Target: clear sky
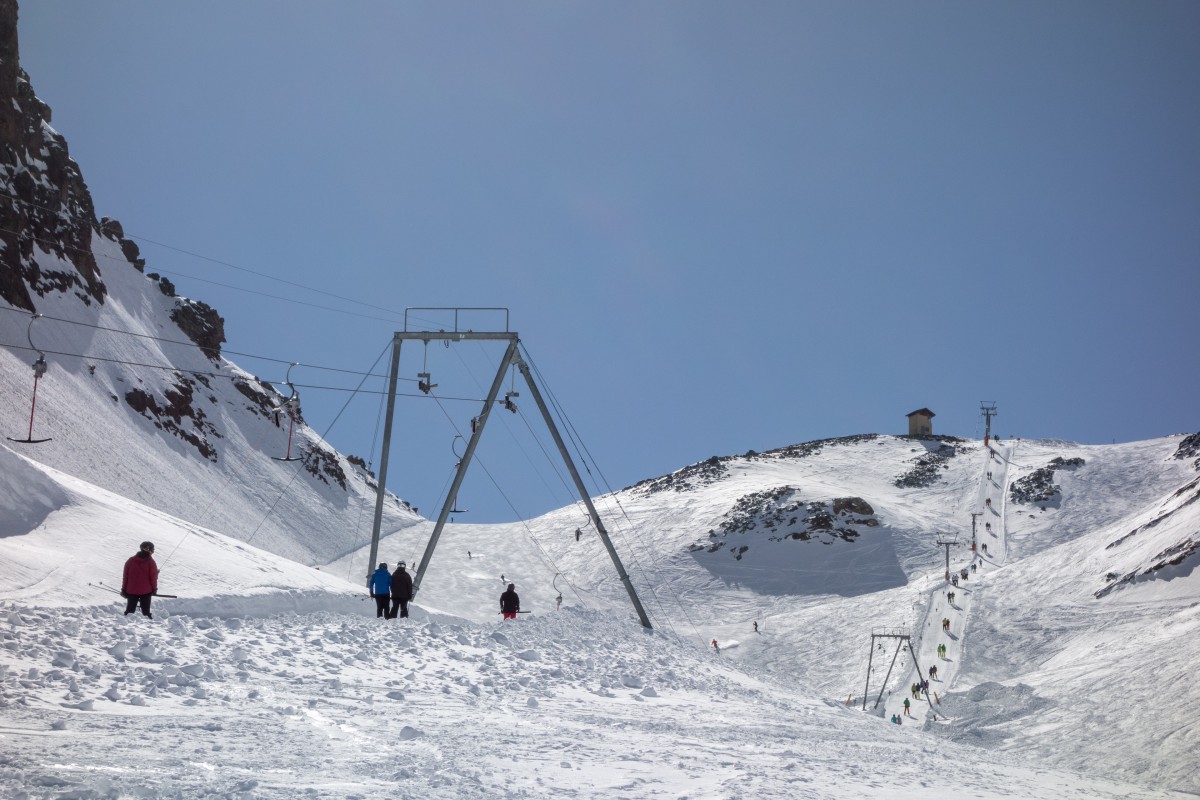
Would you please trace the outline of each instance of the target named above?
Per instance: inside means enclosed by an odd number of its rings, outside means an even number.
[[[979,401],[998,402],[997,433],[1103,444],[1197,430],[1200,271],[1200,4],[1193,2],[731,2],[589,3],[227,2],[26,0],[20,11],[21,61],[82,168],[100,214],[119,218],[154,270],[225,316],[229,351],[365,372],[387,345],[407,306],[502,306],[612,489],[709,457],[839,435],[904,432],[908,411],[931,407],[936,433],[980,436]],[[479,453],[500,490],[480,472],[467,479],[472,522],[530,516],[570,501],[530,438],[532,404],[522,390],[521,409]],[[453,467],[452,438],[478,410],[478,402],[401,401],[390,487],[432,514]],[[338,417],[349,393],[302,389],[306,419],[343,451],[368,456],[377,427],[379,396],[359,397]],[[482,348],[407,349],[401,373],[410,380],[427,364],[444,393],[481,399],[497,362]],[[311,386],[356,386],[357,376],[296,367],[292,380]],[[261,377],[282,380],[287,365],[232,356]]]

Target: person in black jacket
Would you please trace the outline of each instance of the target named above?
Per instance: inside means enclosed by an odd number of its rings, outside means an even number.
[[[520,609],[520,602],[519,597],[515,591],[515,584],[509,583],[506,591],[500,596],[500,608],[504,620],[516,619]]]
[[[412,577],[406,570],[406,563],[401,560],[396,570],[392,573],[391,590],[391,607],[389,616],[394,619],[398,616],[402,618],[408,618],[408,603],[412,599],[413,587]]]

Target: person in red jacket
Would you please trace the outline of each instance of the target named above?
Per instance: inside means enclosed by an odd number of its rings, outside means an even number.
[[[139,552],[126,561],[124,569],[121,595],[127,599],[125,615],[129,615],[139,606],[144,617],[153,618],[150,610],[151,598],[156,593],[159,570],[153,558],[154,544],[148,541],[141,544]]]

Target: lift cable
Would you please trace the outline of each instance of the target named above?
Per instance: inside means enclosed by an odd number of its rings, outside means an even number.
[[[589,475],[592,474],[587,462],[593,460],[590,453],[583,444],[571,420],[559,403],[547,380],[537,367],[527,349],[522,344],[522,351],[530,368],[537,374],[540,384],[547,388],[545,392],[568,433]],[[651,580],[647,571],[642,565],[636,550],[629,541],[629,534],[624,530],[624,526],[617,526],[617,530],[625,540],[633,559],[635,567],[641,572],[643,580],[662,612],[663,606],[655,588],[655,581]],[[654,549],[647,544],[630,519],[601,472],[600,475],[604,485],[608,487],[606,496],[615,501],[623,517],[638,538],[643,548],[654,562]],[[698,630],[692,621],[686,607],[678,597],[672,586],[668,582],[664,585],[672,593],[684,615],[698,634]],[[669,621],[670,617],[664,613],[664,619]],[[662,571],[655,563],[655,571]]]
[[[39,315],[42,319],[86,327],[98,330],[115,333],[193,348],[204,349],[194,342],[171,339],[73,320],[45,315]],[[235,355],[252,359],[282,364],[292,364],[294,360],[279,359],[255,354],[230,350],[221,347],[221,355]],[[307,368],[358,375],[363,373],[347,369],[304,364]],[[14,307],[0,307],[0,311],[10,311],[23,314],[30,312]],[[370,377],[388,378],[388,375],[370,373]],[[411,381],[413,379],[400,379]]]
[[[245,541],[248,545],[255,538],[267,520],[272,514],[300,473],[302,468],[307,467],[308,457],[312,453],[311,449],[300,463],[300,467],[294,470],[292,476],[284,487],[280,491],[277,497],[249,537]],[[326,440],[330,433],[350,404],[354,400],[355,394],[352,394],[346,401],[330,423],[320,435],[321,440]],[[392,346],[390,339],[372,365],[372,371]],[[365,375],[362,382],[366,380]]]
[[[384,321],[398,322],[401,313],[382,307],[282,278],[263,272],[251,269],[220,259],[197,253],[135,234],[124,234],[124,238],[140,241],[180,253],[195,258],[311,292],[394,315],[398,319],[389,319]],[[10,195],[3,195],[1,199],[49,212],[59,217],[63,217],[63,209],[54,209]],[[59,248],[79,252],[90,252],[94,256],[129,264],[128,259],[118,259],[95,253],[91,250],[66,246],[56,240],[40,240],[35,237],[28,237],[32,240],[54,245]],[[100,227],[95,219],[77,215],[67,215],[67,219],[86,223],[93,228]],[[28,231],[22,231],[0,228],[5,231],[19,236]],[[265,295],[289,302],[301,302],[271,295]],[[156,268],[156,272],[162,273],[168,271]],[[200,281],[205,279],[191,278]],[[172,272],[168,274],[182,274]],[[341,311],[340,313],[354,313]],[[240,287],[228,287],[236,289]],[[334,311],[340,310],[329,308]]]
[[[523,527],[530,540],[538,551],[546,565],[556,573],[562,573],[551,556],[546,551],[533,533],[524,517],[515,507],[511,499],[504,491],[492,473],[476,454],[474,461],[478,463],[491,482]],[[450,425],[458,435],[462,435],[452,417],[440,403],[438,404]],[[568,584],[581,604],[586,606],[585,602],[577,589],[571,581],[567,579]]]

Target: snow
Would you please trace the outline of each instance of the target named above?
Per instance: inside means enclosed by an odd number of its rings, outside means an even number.
[[[1170,491],[1195,468],[1168,458],[1176,439],[1092,449],[1056,513],[1059,523],[1006,507],[1003,488],[1022,467],[992,462],[995,517],[987,561],[959,589],[956,605],[947,612],[940,573],[944,552],[923,537],[924,569],[896,588],[830,595],[792,559],[779,563],[798,591],[758,593],[706,561],[731,554],[687,551],[701,509],[782,480],[807,492],[868,497],[884,521],[895,507],[918,519],[924,502],[939,525],[946,486],[930,502],[885,483],[909,454],[908,440],[887,437],[883,442],[829,447],[816,461],[741,463],[723,480],[690,492],[596,498],[603,507],[619,501],[631,520],[654,520],[655,571],[671,589],[652,595],[653,632],[640,627],[596,540],[561,534],[576,508],[513,526],[449,525],[409,620],[379,620],[355,577],[365,569],[366,547],[318,569],[144,506],[7,449],[0,450],[0,482],[6,487],[0,583],[0,795],[18,797],[617,797],[923,797],[964,789],[979,797],[1164,797],[1198,789],[1189,758],[1199,732],[1187,716],[1197,697],[1189,681],[1196,630],[1194,573],[1135,583],[1103,601],[1091,597],[1105,563],[1080,567],[1080,548],[1100,562],[1117,557],[1100,546],[1161,509]],[[937,722],[922,703],[901,727],[887,723],[915,676],[908,658],[898,664],[879,712],[860,712],[870,632],[888,627],[911,631],[921,664],[939,663]],[[111,592],[124,560],[144,537],[157,542],[163,590],[181,598],[154,600],[154,620],[120,614],[123,601]],[[1135,494],[1147,507],[1087,529],[1093,494],[1111,492],[1117,463],[1141,478]],[[889,520],[893,547],[864,549],[861,579],[870,584],[885,566],[918,561],[909,544],[931,529],[898,531]],[[963,509],[977,503],[986,462],[978,442],[945,475]],[[431,526],[427,521],[383,539],[380,552],[415,562]],[[495,613],[502,572],[517,585],[530,615],[503,623]],[[1071,447],[1027,443],[997,450],[1032,467]],[[555,612],[552,567],[539,563],[538,545],[577,588]],[[748,556],[761,547],[856,547],[857,543],[773,542],[750,531]],[[1151,533],[1168,537],[1197,520],[1190,505]],[[1020,559],[1006,543],[1051,535],[1059,539]],[[955,569],[968,563],[969,550],[951,550]],[[949,643],[949,661],[936,661],[937,642]],[[869,708],[883,678],[876,661]],[[952,617],[952,637],[940,637],[940,620]]]
[[[51,292],[38,300],[43,319],[0,308],[3,342],[33,342],[53,357],[39,389],[35,434],[51,442],[0,446],[0,797],[22,797],[821,798],[901,797],[1154,798],[1200,793],[1193,755],[1200,742],[1200,691],[1191,679],[1198,653],[1200,486],[1195,459],[1175,457],[1181,436],[1097,447],[1050,441],[977,442],[862,436],[725,459],[593,499],[654,628],[643,630],[608,551],[578,505],[505,525],[450,524],[431,553],[432,523],[389,496],[377,561],[427,568],[409,619],[379,620],[366,593],[374,483],[340,455],[331,455],[345,486],[280,460],[288,434],[233,387],[232,376],[252,377],[228,361],[208,362],[166,319],[174,301],[124,261],[115,243],[97,236],[93,244],[109,294],[102,305]],[[191,377],[204,421],[182,416],[180,429],[208,437],[213,459],[122,399],[134,387],[160,398],[182,377]],[[121,615],[121,566],[145,538],[155,542],[162,575],[153,619]],[[5,432],[27,432],[33,350],[0,349],[0,424]],[[1057,458],[1084,460],[1053,475],[1060,492],[1051,504],[1015,503],[1009,487]],[[888,722],[931,663],[940,673],[902,726]],[[529,614],[501,622],[497,597],[513,581]],[[951,569],[977,567],[957,589],[945,585],[943,536],[952,537]],[[311,419],[296,428],[296,448],[325,446]],[[888,638],[871,651],[872,633],[910,635],[917,662]],[[988,555],[969,549],[972,512]],[[40,251],[41,269],[70,271],[71,265]],[[872,509],[820,518],[838,503]],[[397,464],[392,487],[420,463]]]

